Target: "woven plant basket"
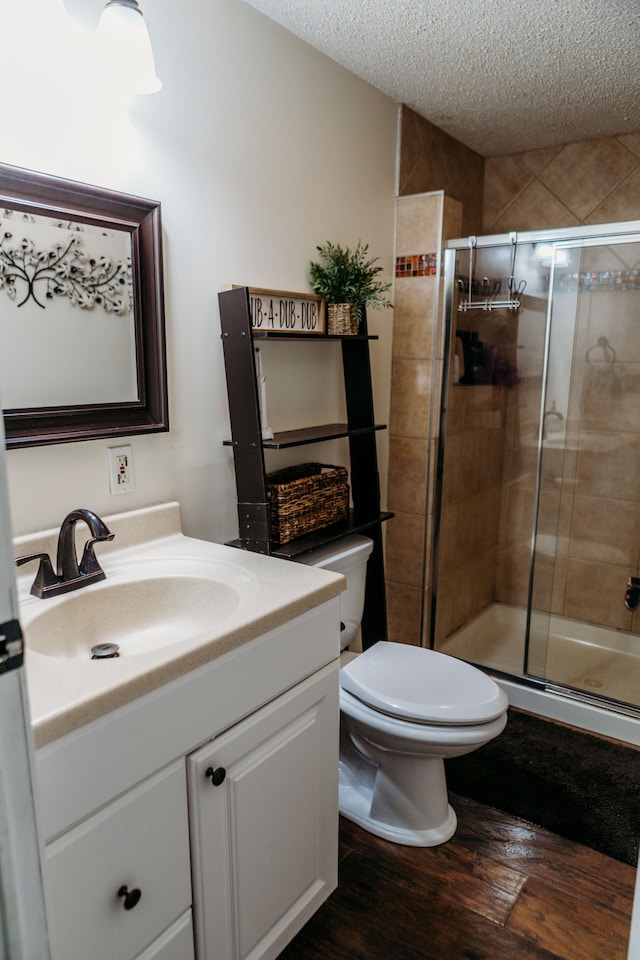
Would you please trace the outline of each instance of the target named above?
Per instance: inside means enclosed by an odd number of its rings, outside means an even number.
[[[358,333],[359,325],[359,317],[357,305],[352,304],[327,304],[328,326],[328,334],[339,335],[354,335]]]
[[[272,539],[278,545],[344,520],[347,516],[349,495],[348,472],[345,467],[326,465],[314,462],[289,467],[266,476],[266,483],[271,509]]]

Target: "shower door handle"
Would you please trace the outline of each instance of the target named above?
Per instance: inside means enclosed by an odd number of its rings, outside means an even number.
[[[625,594],[624,603],[628,610],[635,611],[640,605],[640,578],[634,577],[629,577]]]

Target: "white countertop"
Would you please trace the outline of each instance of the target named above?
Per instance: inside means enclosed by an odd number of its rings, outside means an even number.
[[[344,577],[335,573],[184,536],[181,530],[179,504],[169,503],[102,518],[116,537],[111,543],[96,543],[95,553],[108,579],[70,594],[43,600],[28,594],[37,570],[36,564],[19,568],[18,585],[21,623],[26,642],[25,664],[33,731],[38,748],[277,627],[312,608],[339,595],[345,586]],[[91,661],[90,654],[55,656],[29,648],[29,625],[40,615],[80,593],[93,591],[96,611],[103,617],[109,618],[109,586],[126,581],[132,569],[171,569],[171,562],[202,567],[207,564],[228,579],[237,601],[225,610],[221,622],[188,639],[113,660]],[[51,530],[15,539],[16,557],[38,552],[48,552],[54,564],[58,530]],[[78,535],[87,540],[88,531],[80,521]]]

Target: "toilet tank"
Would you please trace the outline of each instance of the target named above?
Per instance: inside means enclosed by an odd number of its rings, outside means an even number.
[[[345,628],[341,630],[340,644],[342,649],[348,646],[356,639],[361,622],[364,604],[367,559],[373,550],[373,541],[366,537],[355,534],[309,552],[297,558],[297,562],[303,563],[343,574],[347,580],[347,588],[340,596],[340,616]]]

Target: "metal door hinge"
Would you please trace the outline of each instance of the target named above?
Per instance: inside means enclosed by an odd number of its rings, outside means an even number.
[[[19,621],[14,619],[6,622],[0,625],[0,674],[23,666],[23,661],[24,643]]]

